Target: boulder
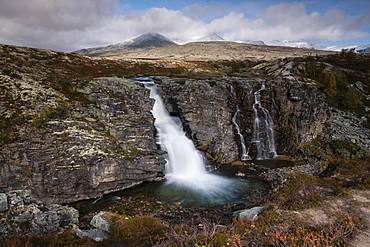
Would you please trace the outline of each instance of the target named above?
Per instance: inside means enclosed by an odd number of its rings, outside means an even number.
[[[262,211],[264,208],[260,206],[259,206],[248,209],[240,210],[234,212],[233,215],[235,217],[241,220],[243,220],[254,221]]]
[[[107,239],[107,233],[99,229],[94,228],[90,229],[81,229],[77,226],[75,226],[74,229],[75,234],[80,238],[88,238],[98,242]]]
[[[29,190],[13,190],[8,193],[9,201],[9,206],[10,208],[20,206],[22,206],[26,204],[30,204],[32,200],[31,199],[31,191]]]
[[[62,231],[66,228],[78,223],[79,219],[79,211],[71,207],[55,204],[49,205],[34,201],[28,191],[24,191],[18,190],[16,191],[12,191],[8,193],[4,193],[0,194],[0,202],[4,200],[4,198],[9,198],[10,203],[9,204],[8,210],[3,213],[0,218],[0,223],[2,227],[0,229],[0,235],[19,234],[45,234]]]
[[[97,229],[101,230],[105,232],[109,232],[109,229],[110,225],[108,221],[107,214],[107,212],[102,211],[100,212],[94,216],[90,222],[91,225]]]

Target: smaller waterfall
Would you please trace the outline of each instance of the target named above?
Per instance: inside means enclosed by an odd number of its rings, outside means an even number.
[[[275,145],[273,129],[273,122],[269,112],[266,108],[262,107],[261,102],[261,91],[265,90],[266,88],[265,82],[263,81],[260,89],[254,92],[254,98],[253,111],[254,115],[253,130],[252,141],[251,143],[256,145],[257,151],[257,159],[260,160],[265,159],[272,158],[277,155]]]
[[[245,140],[243,135],[241,132],[239,125],[237,121],[237,118],[240,117],[240,110],[238,105],[237,108],[237,109],[233,116],[232,121],[237,131],[238,136],[239,135],[241,146],[241,152],[242,150],[241,159],[242,161],[251,160],[250,156],[248,154],[247,149],[245,144]]]

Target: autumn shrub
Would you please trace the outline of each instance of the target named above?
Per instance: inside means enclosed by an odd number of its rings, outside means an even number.
[[[135,247],[146,246],[150,246],[154,243],[166,238],[166,234],[169,228],[158,219],[150,216],[136,216],[138,217],[126,218],[121,217],[112,219],[112,224],[110,228],[110,241],[114,243],[120,244],[124,246],[131,246]]]

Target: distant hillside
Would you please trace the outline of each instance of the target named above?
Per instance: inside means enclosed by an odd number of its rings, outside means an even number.
[[[160,34],[156,33],[146,33],[130,40],[124,42],[111,45],[103,47],[90,48],[78,50],[74,52],[82,55],[93,56],[100,55],[117,52],[123,50],[139,49],[163,47],[177,45],[177,44],[168,38]]]
[[[197,40],[199,42],[215,41],[225,41],[221,36],[216,33],[213,33],[213,34],[202,37]]]
[[[267,45],[278,46],[282,46],[291,47],[300,48],[313,49],[314,47],[314,45],[310,43],[303,41],[291,41],[285,40],[281,41],[279,40],[275,40],[273,41],[267,42],[266,41]]]

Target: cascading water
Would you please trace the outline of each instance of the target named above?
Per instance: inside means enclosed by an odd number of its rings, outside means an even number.
[[[242,150],[241,159],[242,161],[251,160],[251,158],[248,154],[248,152],[245,144],[245,140],[243,135],[241,132],[239,125],[237,121],[237,119],[240,115],[240,110],[238,105],[237,108],[237,109],[233,116],[232,121],[237,131],[238,136],[239,135],[241,146],[241,152]]]
[[[167,153],[166,175],[167,184],[174,184],[177,186],[185,187],[201,192],[207,196],[216,198],[220,197],[232,197],[237,185],[234,180],[208,173],[205,168],[205,161],[201,153],[195,147],[192,141],[188,138],[180,125],[170,116],[158,91],[157,86],[151,78],[144,77],[135,79],[142,83],[146,88],[150,90],[150,98],[155,100],[152,112],[155,119],[154,124],[157,130],[157,143],[160,144],[162,150]]]
[[[261,91],[265,90],[266,88],[265,82],[263,81],[260,89],[254,92],[254,98],[253,111],[254,115],[253,130],[252,140],[251,144],[255,143],[257,150],[257,155],[256,159],[260,160],[272,158],[277,155],[275,146],[273,128],[273,122],[269,112],[266,108],[262,107],[261,102]]]

